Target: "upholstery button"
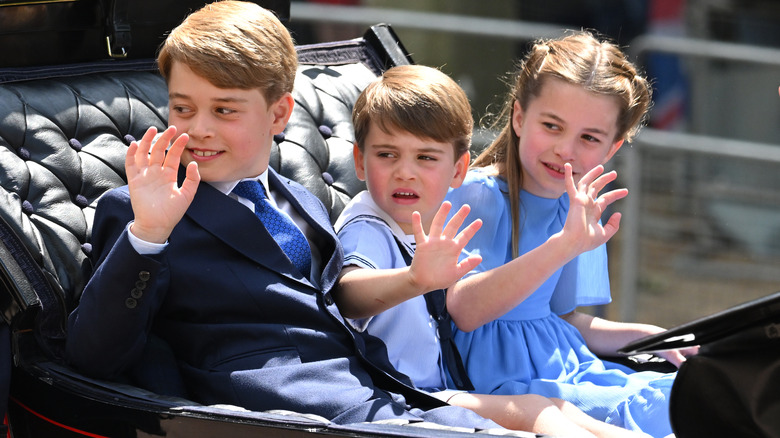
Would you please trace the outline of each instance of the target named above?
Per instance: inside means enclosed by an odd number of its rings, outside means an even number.
[[[277,145],[285,141],[285,134],[286,133],[282,132],[274,135],[273,138]]]
[[[29,160],[31,156],[29,151],[25,148],[24,147],[20,147],[18,151],[18,156],[24,160]]]
[[[32,215],[35,211],[35,210],[32,204],[27,200],[26,200],[22,202],[22,206],[21,207],[23,212],[27,215]]]
[[[325,125],[319,125],[318,129],[324,139],[329,139],[332,135],[332,129],[329,127]]]
[[[84,195],[79,194],[75,196],[74,202],[77,206],[83,209],[84,208],[88,207],[89,203],[87,199]]]
[[[334,182],[332,175],[327,172],[323,172],[322,175],[322,177],[324,181],[327,185],[332,185]]]
[[[71,148],[78,152],[81,151],[83,146],[82,145],[77,139],[73,138],[68,141],[68,142]]]
[[[143,295],[143,291],[137,288],[135,288],[131,290],[130,295],[133,299],[140,299]]]
[[[325,304],[328,306],[335,304],[332,296],[329,292],[328,294],[325,294],[324,299]]]
[[[128,134],[124,136],[123,139],[126,145],[129,145],[136,140],[133,135]]]
[[[148,281],[150,278],[150,273],[147,271],[140,271],[139,274],[139,279],[143,281]]]
[[[92,245],[89,243],[85,243],[81,245],[81,249],[84,254],[88,256],[90,256],[92,252]]]
[[[125,301],[126,308],[133,309],[137,307],[137,302],[135,299],[131,298],[127,298]]]

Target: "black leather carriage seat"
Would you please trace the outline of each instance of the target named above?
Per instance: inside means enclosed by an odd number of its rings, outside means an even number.
[[[121,62],[114,61],[43,68],[0,70],[0,282],[0,310],[14,332],[15,359],[22,362],[36,356],[32,351],[42,348],[44,356],[55,361],[61,359],[67,315],[75,306],[90,274],[90,232],[96,201],[107,190],[125,184],[124,159],[126,148],[133,139],[140,138],[149,126],[166,127],[168,95],[164,81],[155,70],[153,59]],[[356,40],[298,47],[300,64],[294,92],[295,108],[285,132],[275,138],[270,165],[284,175],[300,182],[323,201],[334,221],[347,202],[365,186],[356,178],[352,161],[353,132],[351,121],[351,107],[362,89],[388,67],[412,62],[390,27],[377,24]]]

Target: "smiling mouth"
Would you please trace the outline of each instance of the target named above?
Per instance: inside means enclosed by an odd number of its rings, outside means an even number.
[[[209,151],[197,150],[191,149],[190,152],[194,155],[200,157],[209,157],[217,155],[221,152],[217,151]]]
[[[544,163],[545,166],[549,169],[553,171],[557,172],[561,174],[564,174],[564,168],[559,166],[551,165],[553,164]]]

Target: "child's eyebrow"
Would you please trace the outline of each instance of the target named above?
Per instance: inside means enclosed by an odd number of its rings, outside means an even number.
[[[414,149],[410,152],[416,153],[435,154],[441,154],[447,152],[441,148],[435,147],[423,147],[421,148]],[[386,144],[372,144],[368,147],[377,148],[395,150],[401,149],[397,146],[392,144]]]
[[[212,101],[217,102],[238,103],[244,103],[248,101],[248,99],[236,97],[224,97],[220,98],[216,98],[212,99]]]
[[[541,112],[542,115],[553,119],[559,123],[566,124],[564,120],[558,116],[552,113],[548,112]],[[604,135],[608,135],[609,132],[600,128],[586,128],[585,131],[592,133]]]
[[[397,147],[391,144],[381,143],[372,143],[367,145],[367,147],[374,148],[393,149],[398,149]]]
[[[243,103],[248,101],[244,98],[235,97],[220,97],[211,99],[213,102],[228,103]],[[169,95],[169,99],[179,98],[180,99],[190,99],[190,96],[186,94],[178,92],[170,92]]]
[[[440,148],[434,147],[430,147],[428,148],[423,148],[417,149],[418,154],[419,153],[425,153],[429,154],[436,153],[446,153],[446,151]]]

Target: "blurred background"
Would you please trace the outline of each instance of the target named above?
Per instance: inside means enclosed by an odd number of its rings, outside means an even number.
[[[470,97],[478,125],[497,111],[506,91],[506,77],[534,39],[560,36],[567,29],[591,29],[619,43],[654,83],[654,104],[648,125],[630,145],[625,144],[611,164],[619,172],[618,187],[628,187],[631,195],[614,206],[623,213],[620,232],[609,242],[613,303],[587,310],[612,319],[645,322],[671,327],[780,290],[780,31],[780,0],[489,0],[293,0],[289,25],[298,45],[360,37],[368,26],[382,22],[391,24],[416,63],[438,67],[456,79]],[[474,137],[476,150],[492,140],[493,132],[482,126]]]

